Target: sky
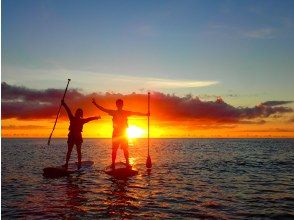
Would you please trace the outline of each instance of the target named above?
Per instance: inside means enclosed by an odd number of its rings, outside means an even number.
[[[151,90],[153,103],[152,126],[152,137],[294,137],[294,91],[293,87],[294,75],[294,1],[241,1],[189,1],[139,1],[49,0],[2,0],[2,64],[1,68],[2,106],[2,136],[14,137],[49,136],[62,92],[66,84],[67,78],[71,78],[69,102],[73,109],[82,105],[88,115],[100,113],[103,119],[85,126],[84,137],[111,137],[111,119],[91,106],[91,96],[95,97],[110,108],[114,108],[114,97],[122,97],[126,99],[126,108],[146,111],[146,92]],[[57,128],[56,137],[66,137],[68,123],[63,111]],[[146,130],[146,118],[131,118],[130,123]],[[53,90],[54,95],[47,93]],[[139,107],[136,102],[142,103]]]

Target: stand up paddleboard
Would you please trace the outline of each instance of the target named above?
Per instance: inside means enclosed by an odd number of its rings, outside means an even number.
[[[111,165],[106,167],[105,169],[105,173],[115,178],[122,179],[128,178],[133,176],[138,175],[138,170],[135,169],[131,167],[132,168],[127,168],[126,164],[122,162],[119,162],[115,163],[115,169],[113,169]]]
[[[65,169],[65,168],[61,166],[51,167],[47,167],[43,169],[43,176],[47,178],[57,178],[70,175],[71,174],[79,172],[84,171],[92,167],[94,163],[93,161],[82,161],[81,163],[81,167],[78,171],[77,167],[77,163],[72,163],[68,164],[68,169]]]

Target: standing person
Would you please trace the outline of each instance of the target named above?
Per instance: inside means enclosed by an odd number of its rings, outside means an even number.
[[[115,169],[115,163],[117,151],[120,146],[123,150],[126,161],[126,165],[128,168],[132,168],[131,167],[129,163],[129,158],[128,141],[126,131],[128,127],[128,116],[147,116],[150,114],[146,113],[142,113],[123,110],[123,100],[120,99],[116,100],[116,105],[117,109],[113,110],[107,109],[97,104],[94,98],[93,97],[92,102],[98,109],[107,113],[113,117],[113,124],[112,145],[112,168]]]
[[[100,116],[96,117],[83,118],[83,110],[79,107],[76,111],[74,116],[71,111],[65,102],[62,99],[61,103],[64,107],[68,115],[70,122],[68,137],[68,142],[67,140],[68,146],[66,158],[66,163],[62,166],[66,169],[68,168],[68,164],[71,154],[74,145],[76,145],[77,152],[78,158],[78,169],[80,169],[81,165],[81,156],[82,158],[81,152],[81,148],[83,140],[82,138],[82,134],[83,126],[84,124],[93,120],[97,120],[101,118]]]

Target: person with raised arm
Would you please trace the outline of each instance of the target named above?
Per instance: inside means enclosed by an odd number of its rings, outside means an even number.
[[[83,110],[79,107],[76,111],[74,116],[71,111],[65,102],[62,99],[61,104],[65,109],[67,113],[70,123],[68,137],[68,142],[67,140],[68,146],[66,158],[66,163],[62,166],[66,169],[68,168],[68,164],[71,154],[74,145],[76,145],[77,152],[78,158],[78,169],[80,169],[81,165],[81,160],[82,156],[81,152],[81,148],[83,141],[82,135],[83,127],[84,124],[89,122],[93,120],[97,120],[101,118],[100,116],[96,117],[83,118]]]
[[[123,150],[126,161],[126,165],[128,168],[132,168],[131,167],[129,163],[129,154],[127,134],[126,134],[128,126],[128,117],[131,116],[147,116],[150,114],[146,113],[135,112],[123,110],[123,100],[121,99],[116,100],[116,105],[117,109],[113,110],[107,109],[97,104],[94,98],[93,97],[92,102],[97,108],[113,117],[113,123],[112,144],[112,169],[115,169],[115,163],[117,151],[120,146]]]

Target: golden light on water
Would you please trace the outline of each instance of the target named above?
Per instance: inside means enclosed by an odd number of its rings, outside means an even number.
[[[136,164],[136,158],[134,157],[129,157],[129,162],[132,166]]]

